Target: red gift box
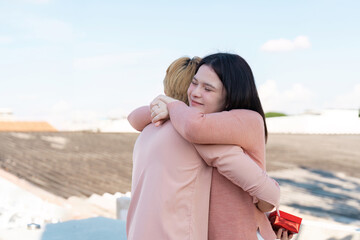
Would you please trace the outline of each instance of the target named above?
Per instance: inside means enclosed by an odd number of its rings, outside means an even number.
[[[302,218],[298,217],[282,211],[278,211],[280,215],[277,214],[277,211],[273,211],[275,212],[270,213],[269,218],[270,221],[274,230],[276,231],[280,228],[282,228],[286,229],[292,233],[298,233],[301,224]]]

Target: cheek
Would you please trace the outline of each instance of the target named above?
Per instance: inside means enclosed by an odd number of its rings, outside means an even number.
[[[187,92],[187,94],[189,97],[192,91],[192,87],[193,88],[191,84],[190,83],[190,87],[189,85]]]
[[[226,107],[226,98],[227,94],[225,90],[223,88],[223,92],[222,90],[221,92],[218,96],[219,101],[218,99],[218,101],[220,106],[221,106],[221,110],[224,110]]]
[[[218,97],[214,98],[213,105],[216,106],[215,109],[216,107],[216,111],[223,111],[225,108],[225,97],[223,96],[216,96]]]
[[[225,110],[226,102],[226,95],[223,95],[221,99],[221,104]]]

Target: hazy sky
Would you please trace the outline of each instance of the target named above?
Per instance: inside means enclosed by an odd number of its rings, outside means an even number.
[[[16,119],[30,119],[54,121],[61,119],[85,120],[95,118],[118,117],[124,115],[137,106],[147,104],[157,95],[162,93],[162,81],[168,66],[175,59],[182,56],[203,56],[220,51],[236,53],[245,58],[252,68],[265,111],[279,111],[289,113],[298,113],[308,109],[341,108],[360,108],[360,1],[225,1],[121,1],[105,0],[101,1],[39,0],[0,0],[0,107],[12,110]]]

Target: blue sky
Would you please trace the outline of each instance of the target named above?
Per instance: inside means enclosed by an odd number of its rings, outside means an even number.
[[[47,120],[51,122],[67,119],[84,120],[94,118],[121,117],[139,105],[148,104],[155,96],[162,93],[162,81],[168,65],[177,58],[183,56],[203,56],[220,51],[237,53],[246,59],[252,68],[265,111],[279,111],[289,113],[299,113],[309,109],[340,108],[351,108],[356,109],[360,107],[360,27],[360,1],[196,1],[181,1],[174,3],[167,1],[118,1],[0,0],[0,108],[11,109],[18,120]]]

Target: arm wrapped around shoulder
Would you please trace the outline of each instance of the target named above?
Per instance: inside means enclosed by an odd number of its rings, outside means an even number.
[[[183,137],[189,142],[199,144],[232,144],[240,146],[247,150],[252,148],[255,145],[265,145],[264,123],[261,115],[254,111],[250,110],[242,109],[204,114],[196,108],[191,108],[182,102],[178,101],[167,104],[171,121],[174,127],[179,133]]]

